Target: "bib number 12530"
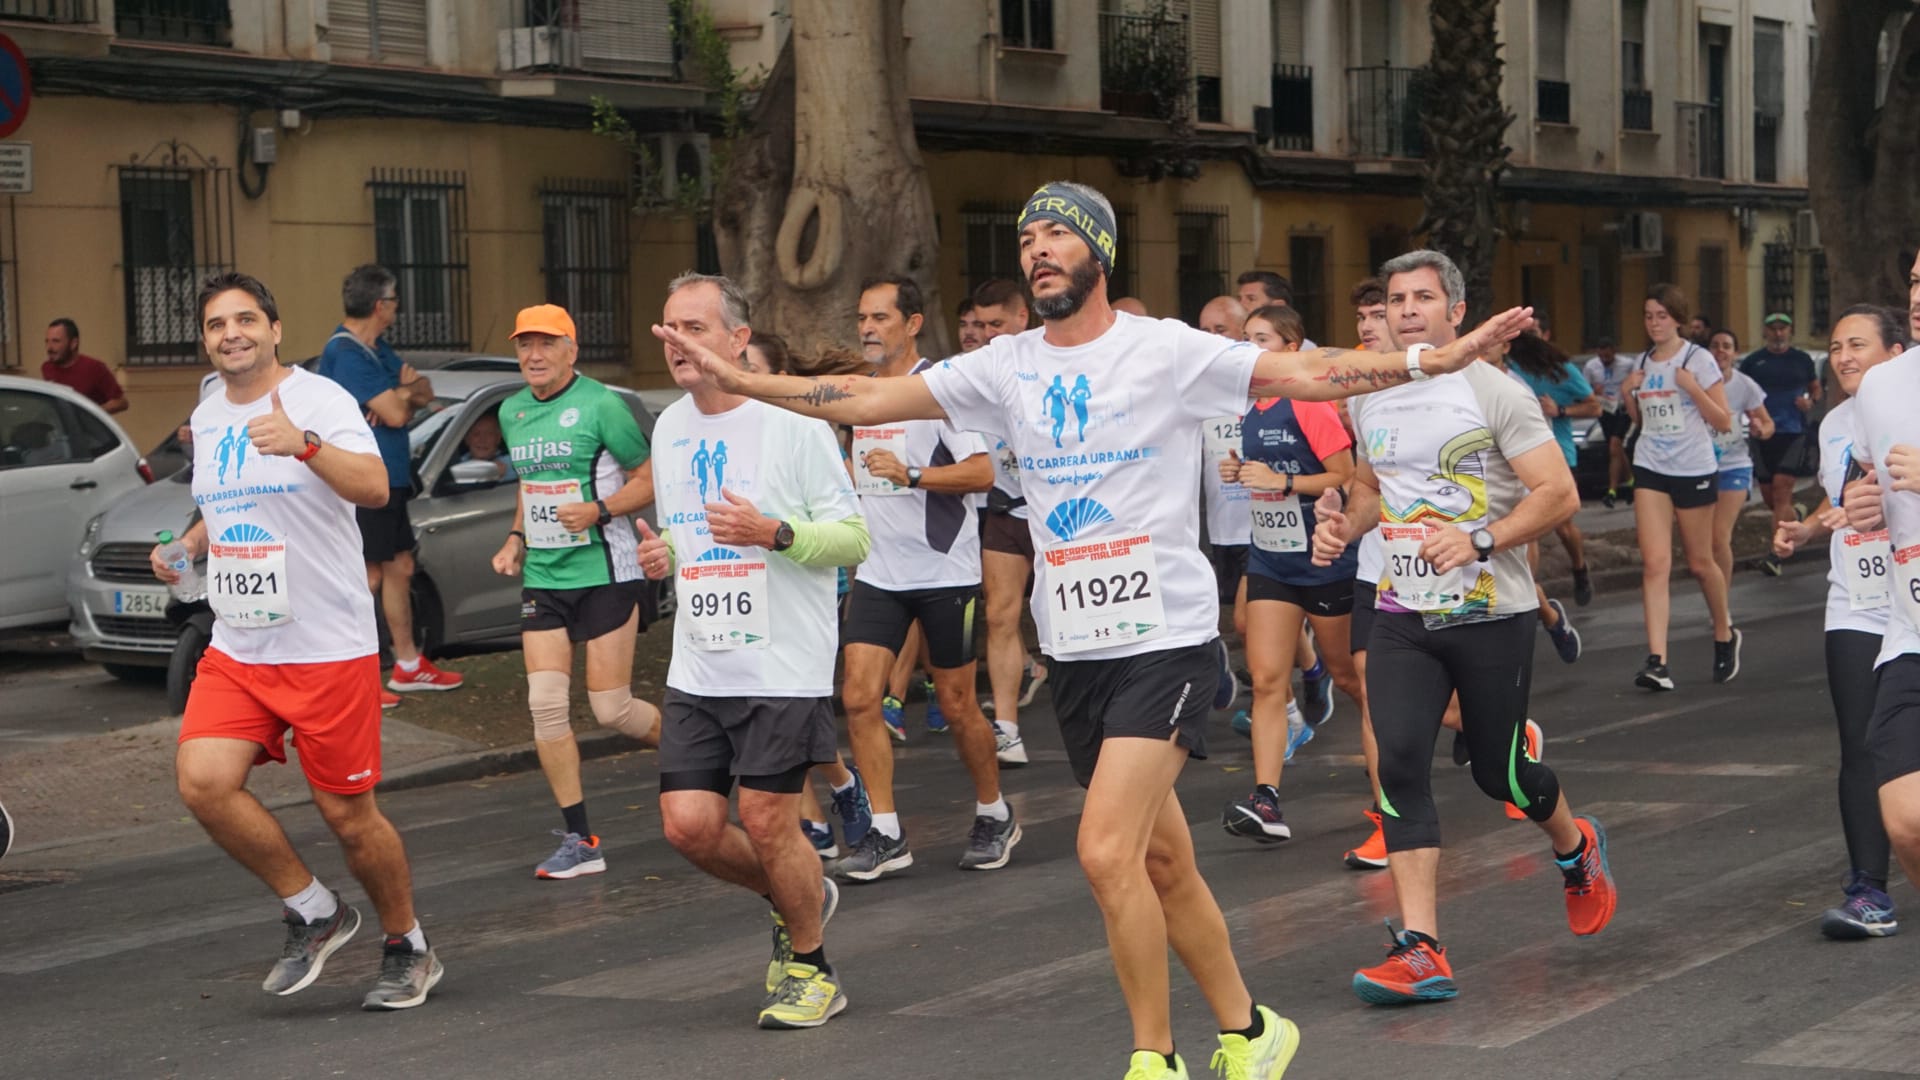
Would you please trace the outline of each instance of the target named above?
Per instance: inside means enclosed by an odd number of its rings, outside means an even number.
[[[1054,544],[1045,549],[1050,642],[1056,655],[1109,648],[1158,637],[1166,632],[1164,609],[1150,537],[1143,535]]]

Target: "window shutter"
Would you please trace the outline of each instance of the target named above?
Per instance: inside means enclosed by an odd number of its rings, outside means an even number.
[[[426,0],[330,0],[327,39],[335,59],[362,60],[401,65],[424,66],[427,62],[427,25]]]
[[[1191,0],[1190,26],[1193,55],[1193,73],[1200,77],[1220,77],[1221,73],[1220,0]]]
[[[577,0],[580,66],[589,70],[669,77],[675,73],[672,33],[672,18],[669,0]]]
[[[1272,14],[1274,62],[1279,64],[1300,65],[1305,63],[1304,22],[1303,0],[1274,0]]]

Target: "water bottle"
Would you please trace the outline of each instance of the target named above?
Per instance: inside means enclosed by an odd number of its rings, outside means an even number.
[[[184,603],[190,603],[203,599],[205,595],[205,585],[184,543],[176,539],[172,532],[163,530],[156,534],[163,562],[179,575],[179,580],[168,587],[174,598]]]

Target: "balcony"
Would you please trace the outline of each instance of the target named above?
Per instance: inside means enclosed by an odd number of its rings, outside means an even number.
[[[1679,142],[1677,168],[1683,175],[1708,179],[1726,179],[1724,121],[1722,108],[1717,105],[1681,102],[1677,104]]]
[[[1415,158],[1422,156],[1424,149],[1421,114],[1426,72],[1422,69],[1377,66],[1348,69],[1349,131],[1350,152],[1357,156]]]
[[[1629,131],[1649,132],[1653,130],[1653,101],[1651,91],[1643,89],[1627,89],[1622,92],[1622,129]]]
[[[1179,113],[1189,92],[1188,55],[1185,20],[1105,11],[1099,15],[1102,108],[1126,116],[1171,119]]]
[[[1754,180],[1758,183],[1777,183],[1779,178],[1779,150],[1782,115],[1757,110],[1754,119]]]
[[[1565,125],[1571,124],[1571,92],[1569,83],[1556,80],[1536,79],[1536,122]]]
[[[220,46],[231,45],[232,21],[227,0],[117,0],[114,7],[116,33],[122,38],[149,41]]]
[[[96,0],[0,0],[0,19],[61,24],[93,24],[97,19]]]
[[[511,72],[584,72],[666,79],[678,79],[670,0],[534,0],[516,7],[515,24],[498,32],[499,69]]]
[[[1273,69],[1270,86],[1270,100],[1272,112],[1272,145],[1278,150],[1309,151],[1313,150],[1313,90],[1312,67],[1304,65],[1275,64]]]

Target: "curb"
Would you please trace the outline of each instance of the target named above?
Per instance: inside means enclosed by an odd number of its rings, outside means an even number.
[[[460,753],[427,760],[386,775],[375,790],[381,794],[531,771],[540,768],[536,743],[530,741],[522,744]],[[580,760],[595,760],[641,749],[625,736],[611,730],[575,734]]]

